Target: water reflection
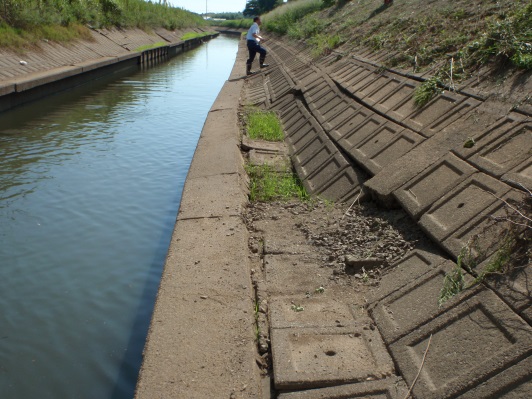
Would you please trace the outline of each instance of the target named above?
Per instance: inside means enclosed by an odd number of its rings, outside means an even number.
[[[187,170],[207,113],[233,65],[237,48],[237,39],[221,37],[152,69],[136,72],[109,82],[102,81],[0,115],[0,331],[0,391],[5,398],[132,398],[155,295]]]

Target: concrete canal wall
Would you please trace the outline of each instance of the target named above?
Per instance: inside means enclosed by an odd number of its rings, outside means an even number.
[[[204,34],[208,32],[199,28],[186,31],[170,31],[160,28],[151,33],[136,29],[121,30],[117,29],[91,29],[92,40],[87,40],[61,44],[43,41],[37,48],[30,51],[17,52],[0,49],[0,112],[14,107],[110,74],[124,68],[146,65],[175,55],[200,45],[203,41],[215,37],[218,33],[184,41],[180,39],[184,33],[193,32]],[[159,47],[143,50],[137,50],[143,47],[156,45]],[[161,42],[168,43],[161,46]]]

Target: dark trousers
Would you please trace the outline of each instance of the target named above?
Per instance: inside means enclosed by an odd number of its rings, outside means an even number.
[[[260,55],[259,60],[260,64],[263,64],[264,61],[267,53],[266,49],[260,46],[261,45],[254,40],[247,40],[247,45],[249,53],[249,59],[248,59],[246,64],[250,66],[251,66],[254,60],[257,53],[261,54]]]

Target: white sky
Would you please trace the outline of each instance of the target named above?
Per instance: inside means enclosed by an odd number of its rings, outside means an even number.
[[[206,9],[209,13],[212,12],[218,13],[221,12],[242,12],[245,8],[246,4],[246,0],[168,0],[168,3],[176,7],[179,7],[192,12],[200,14],[205,13]]]

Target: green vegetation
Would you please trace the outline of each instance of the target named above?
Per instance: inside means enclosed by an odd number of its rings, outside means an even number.
[[[215,21],[210,21],[210,24],[216,26],[223,27],[231,29],[247,29],[252,25],[253,21],[252,19],[239,19],[237,20]]]
[[[205,32],[201,33],[193,32],[188,32],[181,37],[181,40],[189,40],[195,38],[199,38],[211,35],[216,34],[216,32]]]
[[[146,50],[164,46],[168,43],[162,41],[160,42],[158,42],[148,45],[141,46],[135,49],[134,51],[139,52]]]
[[[111,26],[120,27],[136,27],[147,30],[154,27],[164,27],[170,30],[202,26],[206,24],[200,16],[181,9],[139,0],[0,0],[0,46],[18,48],[36,43],[42,40],[66,41],[79,38],[90,38],[90,32],[87,26],[98,28]]]
[[[255,107],[249,107],[245,109],[244,120],[246,124],[247,135],[252,139],[261,139],[271,141],[282,141],[284,138],[284,134],[279,120],[276,114],[272,111],[263,111]]]
[[[265,202],[277,200],[288,200],[296,198],[300,200],[307,200],[309,197],[296,174],[291,171],[289,167],[284,171],[278,171],[268,165],[246,165],[246,171],[250,178],[250,201],[260,201]]]
[[[299,1],[289,2],[281,6],[266,14],[262,17],[264,29],[282,35],[286,35],[288,31],[301,21],[304,17],[320,10],[323,4],[321,0],[297,0]]]
[[[441,80],[437,75],[427,80],[417,87],[414,93],[414,102],[417,107],[422,107],[428,103],[434,97],[442,92],[442,84]]]

